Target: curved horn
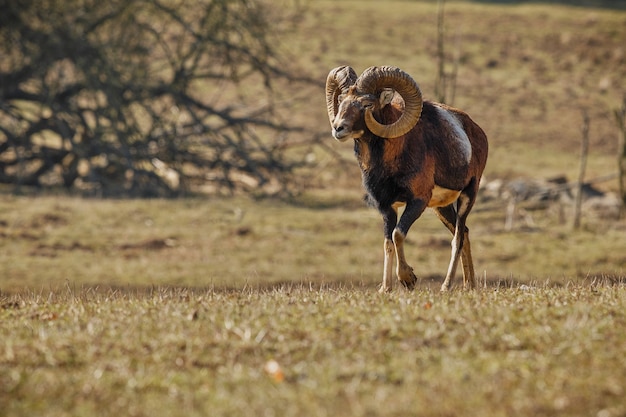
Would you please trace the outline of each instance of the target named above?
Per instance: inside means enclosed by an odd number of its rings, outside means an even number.
[[[331,124],[332,124],[338,109],[338,96],[345,90],[354,84],[357,80],[357,76],[354,70],[348,66],[340,66],[330,71],[326,81],[326,100],[329,119]]]
[[[384,66],[380,67],[371,67],[364,71],[356,82],[357,89],[360,93],[373,94],[379,95],[384,88],[392,88],[401,95],[405,103],[405,110],[399,119],[394,123],[387,125],[382,124],[374,119],[371,109],[367,108],[365,112],[365,121],[369,130],[376,135],[383,138],[391,138],[401,136],[405,134],[412,129],[419,120],[421,114],[423,103],[422,95],[419,87],[412,77],[398,68],[390,66]]]

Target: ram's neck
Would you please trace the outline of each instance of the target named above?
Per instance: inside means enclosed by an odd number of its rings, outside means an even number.
[[[369,142],[370,144],[370,137],[366,136],[358,139],[355,139],[354,144],[354,151],[360,168],[364,173],[369,171],[371,168],[371,152]]]
[[[371,132],[367,131],[360,139],[355,139],[354,150],[361,170],[365,173],[371,172],[373,169],[377,169],[382,174],[389,171],[394,171],[397,167],[398,160],[403,150],[405,138],[399,138],[387,139],[374,136]],[[401,116],[402,110],[402,103],[393,102],[392,105],[387,106],[374,116],[376,119],[385,124],[390,124],[396,121]]]

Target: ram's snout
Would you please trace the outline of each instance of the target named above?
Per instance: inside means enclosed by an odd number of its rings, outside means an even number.
[[[353,130],[353,125],[350,121],[343,118],[336,117],[334,122],[332,124],[332,135],[337,141],[343,142],[349,139],[355,139],[359,138],[364,134],[364,130]]]

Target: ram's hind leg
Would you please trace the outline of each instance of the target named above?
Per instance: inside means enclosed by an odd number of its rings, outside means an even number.
[[[464,288],[472,289],[476,288],[475,272],[473,264],[473,260],[471,252],[471,246],[469,238],[469,233],[467,227],[466,227],[464,235],[462,251],[463,282]]]
[[[463,268],[464,288],[475,288],[474,271],[469,238],[469,231],[465,224],[465,221],[469,212],[470,206],[466,209],[463,216],[457,216],[457,213],[452,204],[447,206],[435,208],[435,212],[445,226],[453,234],[451,258],[447,274],[441,289],[443,291],[449,290],[453,278],[458,264],[459,254],[459,250]],[[460,200],[468,197],[461,196]],[[461,202],[458,206],[462,206]]]
[[[476,289],[475,271],[474,269],[469,236],[469,230],[466,226],[466,220],[476,200],[479,181],[474,178],[466,189],[463,190],[457,202],[457,226],[455,230],[455,236],[459,229],[459,224],[461,224],[462,238],[462,257],[464,284],[465,288]]]

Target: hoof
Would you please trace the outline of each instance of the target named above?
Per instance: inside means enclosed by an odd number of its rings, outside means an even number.
[[[414,290],[416,284],[416,280],[410,281],[402,281],[402,280],[400,281],[403,287],[408,290]]]
[[[476,281],[465,281],[464,279],[463,285],[463,289],[466,290],[474,290],[477,288],[475,282]]]
[[[409,290],[413,290],[414,289],[417,282],[417,278],[411,269],[408,274],[408,277],[398,278],[400,282],[405,288]]]
[[[380,294],[390,293],[392,290],[392,288],[384,285],[381,285],[378,291]]]

